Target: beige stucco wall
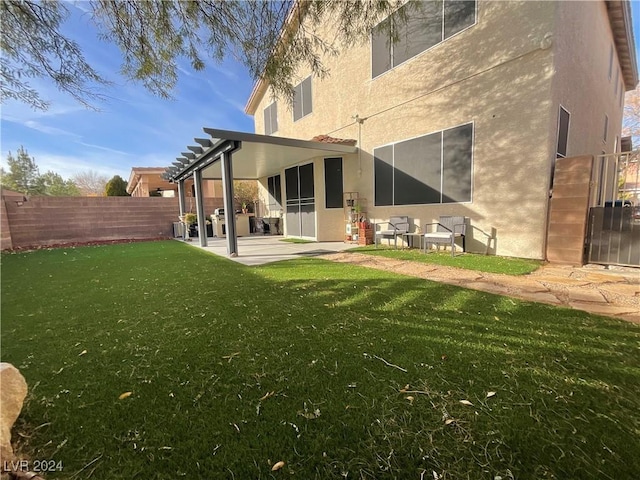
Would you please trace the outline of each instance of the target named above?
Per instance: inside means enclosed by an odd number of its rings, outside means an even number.
[[[313,112],[295,123],[285,101],[278,101],[278,136],[309,139],[318,134],[327,134],[335,137],[360,139],[361,157],[345,166],[344,191],[357,191],[368,200],[369,217],[374,221],[383,221],[394,215],[408,215],[417,226],[434,221],[441,215],[464,215],[471,219],[472,228],[467,243],[468,250],[512,256],[544,258],[550,173],[555,154],[558,104],[560,97],[565,98],[572,113],[569,154],[592,153],[596,143],[592,137],[603,130],[602,120],[596,123],[594,111],[603,119],[607,100],[599,107],[584,105],[592,100],[570,84],[577,80],[570,67],[561,68],[557,65],[580,51],[582,56],[591,58],[592,43],[601,48],[587,64],[604,63],[599,72],[606,81],[610,40],[603,42],[600,37],[611,38],[603,2],[589,2],[588,8],[573,2],[479,2],[477,24],[376,78],[371,80],[371,48],[369,42],[323,59],[331,74],[323,80],[314,78],[312,85]],[[473,192],[471,203],[374,207],[372,152],[376,147],[452,127],[467,122],[474,122]],[[586,33],[594,27],[596,32],[586,44],[578,35],[559,34],[564,24],[583,22],[571,16],[587,16],[588,27],[581,27]],[[273,101],[269,91],[258,105],[255,116],[256,133],[264,133],[263,109]],[[619,134],[620,110],[611,109],[608,147],[612,150],[615,136]],[[602,82],[593,81],[588,90],[596,96]],[[355,114],[366,119],[360,129],[353,119]],[[310,72],[300,71],[297,80],[303,80]],[[574,112],[587,111],[579,121]],[[316,192],[321,171],[316,168]],[[331,35],[330,31],[318,31],[322,35]]]
[[[611,79],[608,78],[610,50],[614,43],[613,37],[607,14],[605,1],[584,1],[582,2],[555,2],[558,20],[554,32],[554,75],[552,91],[554,108],[552,112],[557,121],[559,104],[571,113],[567,157],[589,154],[614,153],[617,138],[619,148],[623,110],[620,89],[622,77],[618,58],[614,47],[613,67]],[[609,116],[608,141],[603,141],[605,116]],[[556,124],[552,124],[554,139],[556,135]]]

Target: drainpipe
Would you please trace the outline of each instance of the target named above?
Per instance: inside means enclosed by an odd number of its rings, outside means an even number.
[[[352,117],[357,124],[358,122],[358,177],[360,178],[362,174],[362,151],[361,142],[362,126],[364,122],[368,118],[363,118],[359,117],[359,113],[352,116]]]

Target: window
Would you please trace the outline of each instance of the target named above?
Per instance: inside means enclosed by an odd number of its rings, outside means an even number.
[[[625,94],[624,90],[624,86],[623,82],[621,82],[620,87],[620,93],[619,91],[620,99],[620,106],[623,107],[624,105]]]
[[[374,185],[376,206],[450,203],[471,201],[472,175],[473,124],[471,123],[374,149]]]
[[[276,175],[274,176],[268,177],[267,181],[268,187],[268,206],[270,211],[278,210],[282,208],[281,197],[281,175]]]
[[[619,76],[619,71],[620,70],[616,69],[616,74],[614,90],[614,97],[616,97],[618,92]]]
[[[609,119],[608,115],[605,115],[604,124],[603,143],[606,143],[608,138],[608,131]]]
[[[611,80],[612,76],[614,51],[613,44],[610,48],[609,66],[608,75],[608,79]]]
[[[293,113],[293,119],[296,121],[311,113],[312,111],[311,84],[311,78],[310,76],[294,88]]]
[[[266,135],[270,135],[278,130],[277,117],[277,106],[276,102],[274,102],[264,109],[264,129]]]
[[[393,14],[372,29],[372,79],[471,26],[476,23],[476,0],[427,0],[425,1],[410,1]]]
[[[562,158],[566,157],[567,153],[568,136],[569,132],[570,115],[568,111],[561,106],[560,105],[558,124],[557,149],[556,158]]]
[[[325,205],[327,209],[332,208],[342,208],[343,196],[343,181],[342,158],[325,158],[324,161],[325,183]]]

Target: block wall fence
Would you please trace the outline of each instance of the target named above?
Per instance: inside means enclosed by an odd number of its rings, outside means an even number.
[[[23,202],[10,197],[3,197],[0,206],[1,250],[52,245],[69,243],[130,239],[142,239],[164,237],[169,238],[173,236],[173,222],[178,221],[179,207],[177,198],[148,197],[30,197]],[[209,215],[223,203],[221,198],[205,198],[205,215]],[[196,211],[194,201],[190,211]],[[188,211],[190,206],[188,197],[186,207]]]

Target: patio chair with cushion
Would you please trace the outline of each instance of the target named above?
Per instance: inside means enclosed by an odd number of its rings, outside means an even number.
[[[390,244],[390,239],[393,238],[395,247],[397,248],[397,238],[400,237],[402,241],[402,235],[408,233],[409,229],[409,221],[408,216],[393,216],[387,223],[387,228],[378,230],[376,224],[375,239],[375,247],[376,249],[380,238],[388,238]]]
[[[451,246],[451,251],[453,257],[455,255],[456,239],[461,237],[462,243],[462,250],[464,253],[466,247],[465,242],[466,229],[468,221],[468,217],[456,216],[439,216],[439,222],[426,224],[424,228],[424,252],[426,253],[427,244],[434,244],[438,245],[443,244]]]

